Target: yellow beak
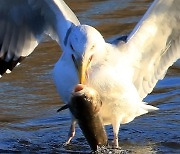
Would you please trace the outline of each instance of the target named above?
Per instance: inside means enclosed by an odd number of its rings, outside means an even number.
[[[86,75],[87,65],[85,62],[84,64],[82,60],[82,64],[80,66],[78,71],[79,73],[80,84],[84,84],[86,80]]]
[[[79,78],[80,84],[84,84],[86,80],[86,73],[88,65],[88,63],[87,62],[82,59],[84,58],[75,59],[74,55],[72,55],[72,58],[74,63],[77,70],[77,71]]]

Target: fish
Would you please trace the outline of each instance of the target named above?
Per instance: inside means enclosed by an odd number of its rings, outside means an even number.
[[[102,105],[102,100],[101,102],[100,95],[94,89],[85,85],[79,84],[77,84],[74,89],[74,91],[68,104],[62,107],[58,110],[58,112],[65,109],[69,108],[70,111],[74,117],[77,121],[79,126],[83,133],[88,143],[93,151],[96,151],[98,147],[105,146],[108,144],[108,140],[107,136],[101,117],[99,116],[99,112]]]

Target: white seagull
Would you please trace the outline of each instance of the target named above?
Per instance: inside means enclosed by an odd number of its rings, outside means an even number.
[[[0,77],[5,73],[10,73],[14,67],[20,63],[23,59],[31,53],[42,39],[44,33],[49,35],[58,42],[63,52],[59,60],[56,64],[53,73],[55,84],[60,96],[65,103],[69,102],[73,90],[76,84],[80,83],[92,87],[100,94],[102,101],[102,106],[99,113],[103,120],[104,125],[112,124],[114,135],[114,145],[118,147],[118,135],[120,124],[128,123],[136,117],[158,108],[156,108],[142,101],[153,89],[159,79],[163,79],[167,70],[176,60],[180,58],[180,0],[155,0],[147,11],[144,16],[130,34],[126,37],[121,38],[111,43],[106,42],[101,34],[93,27],[86,25],[81,25],[77,18],[63,0],[0,0]],[[76,121],[73,118],[67,143],[69,143],[75,133],[75,125]]]

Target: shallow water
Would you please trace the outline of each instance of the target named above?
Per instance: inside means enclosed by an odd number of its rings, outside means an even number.
[[[51,41],[40,44],[34,53],[27,58],[23,63],[10,74],[4,76],[0,81],[0,93],[1,97],[0,102],[0,153],[13,152],[53,153],[89,153],[90,149],[78,126],[76,136],[70,145],[65,147],[63,145],[67,137],[70,121],[68,110],[60,113],[55,113],[62,103],[59,98],[53,84],[51,73],[52,69],[60,54],[60,50],[56,43]],[[168,72],[164,80],[159,82],[153,92],[145,100],[160,108],[160,110],[135,119],[134,121],[121,127],[119,137],[121,147],[131,153],[180,153],[180,60]],[[82,23],[93,25],[109,40],[130,32],[147,8],[152,0],[77,0],[66,0],[68,4],[77,15]],[[112,128],[107,126],[107,131],[110,139],[112,139]]]

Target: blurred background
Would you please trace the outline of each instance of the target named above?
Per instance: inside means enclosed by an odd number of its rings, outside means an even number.
[[[56,153],[68,153],[77,152],[88,153],[91,151],[80,129],[77,126],[77,133],[71,144],[65,147],[63,145],[67,138],[70,124],[70,118],[68,110],[60,113],[56,112],[63,103],[60,99],[56,91],[52,78],[52,70],[61,53],[60,47],[53,41],[47,37],[44,42],[40,44],[28,58],[10,74],[4,76],[0,80],[0,153],[13,152]],[[180,153],[180,60],[174,66],[170,68],[164,80],[159,82],[153,92],[146,99],[146,101],[160,108],[160,110],[137,118],[132,122],[126,125],[122,125],[119,134],[120,146],[131,153]],[[98,29],[107,40],[113,40],[121,35],[128,34],[134,27],[153,0],[75,0],[66,0],[66,2],[78,17],[81,23],[91,25]],[[112,128],[108,125],[107,130],[110,139],[113,139],[112,132]]]

